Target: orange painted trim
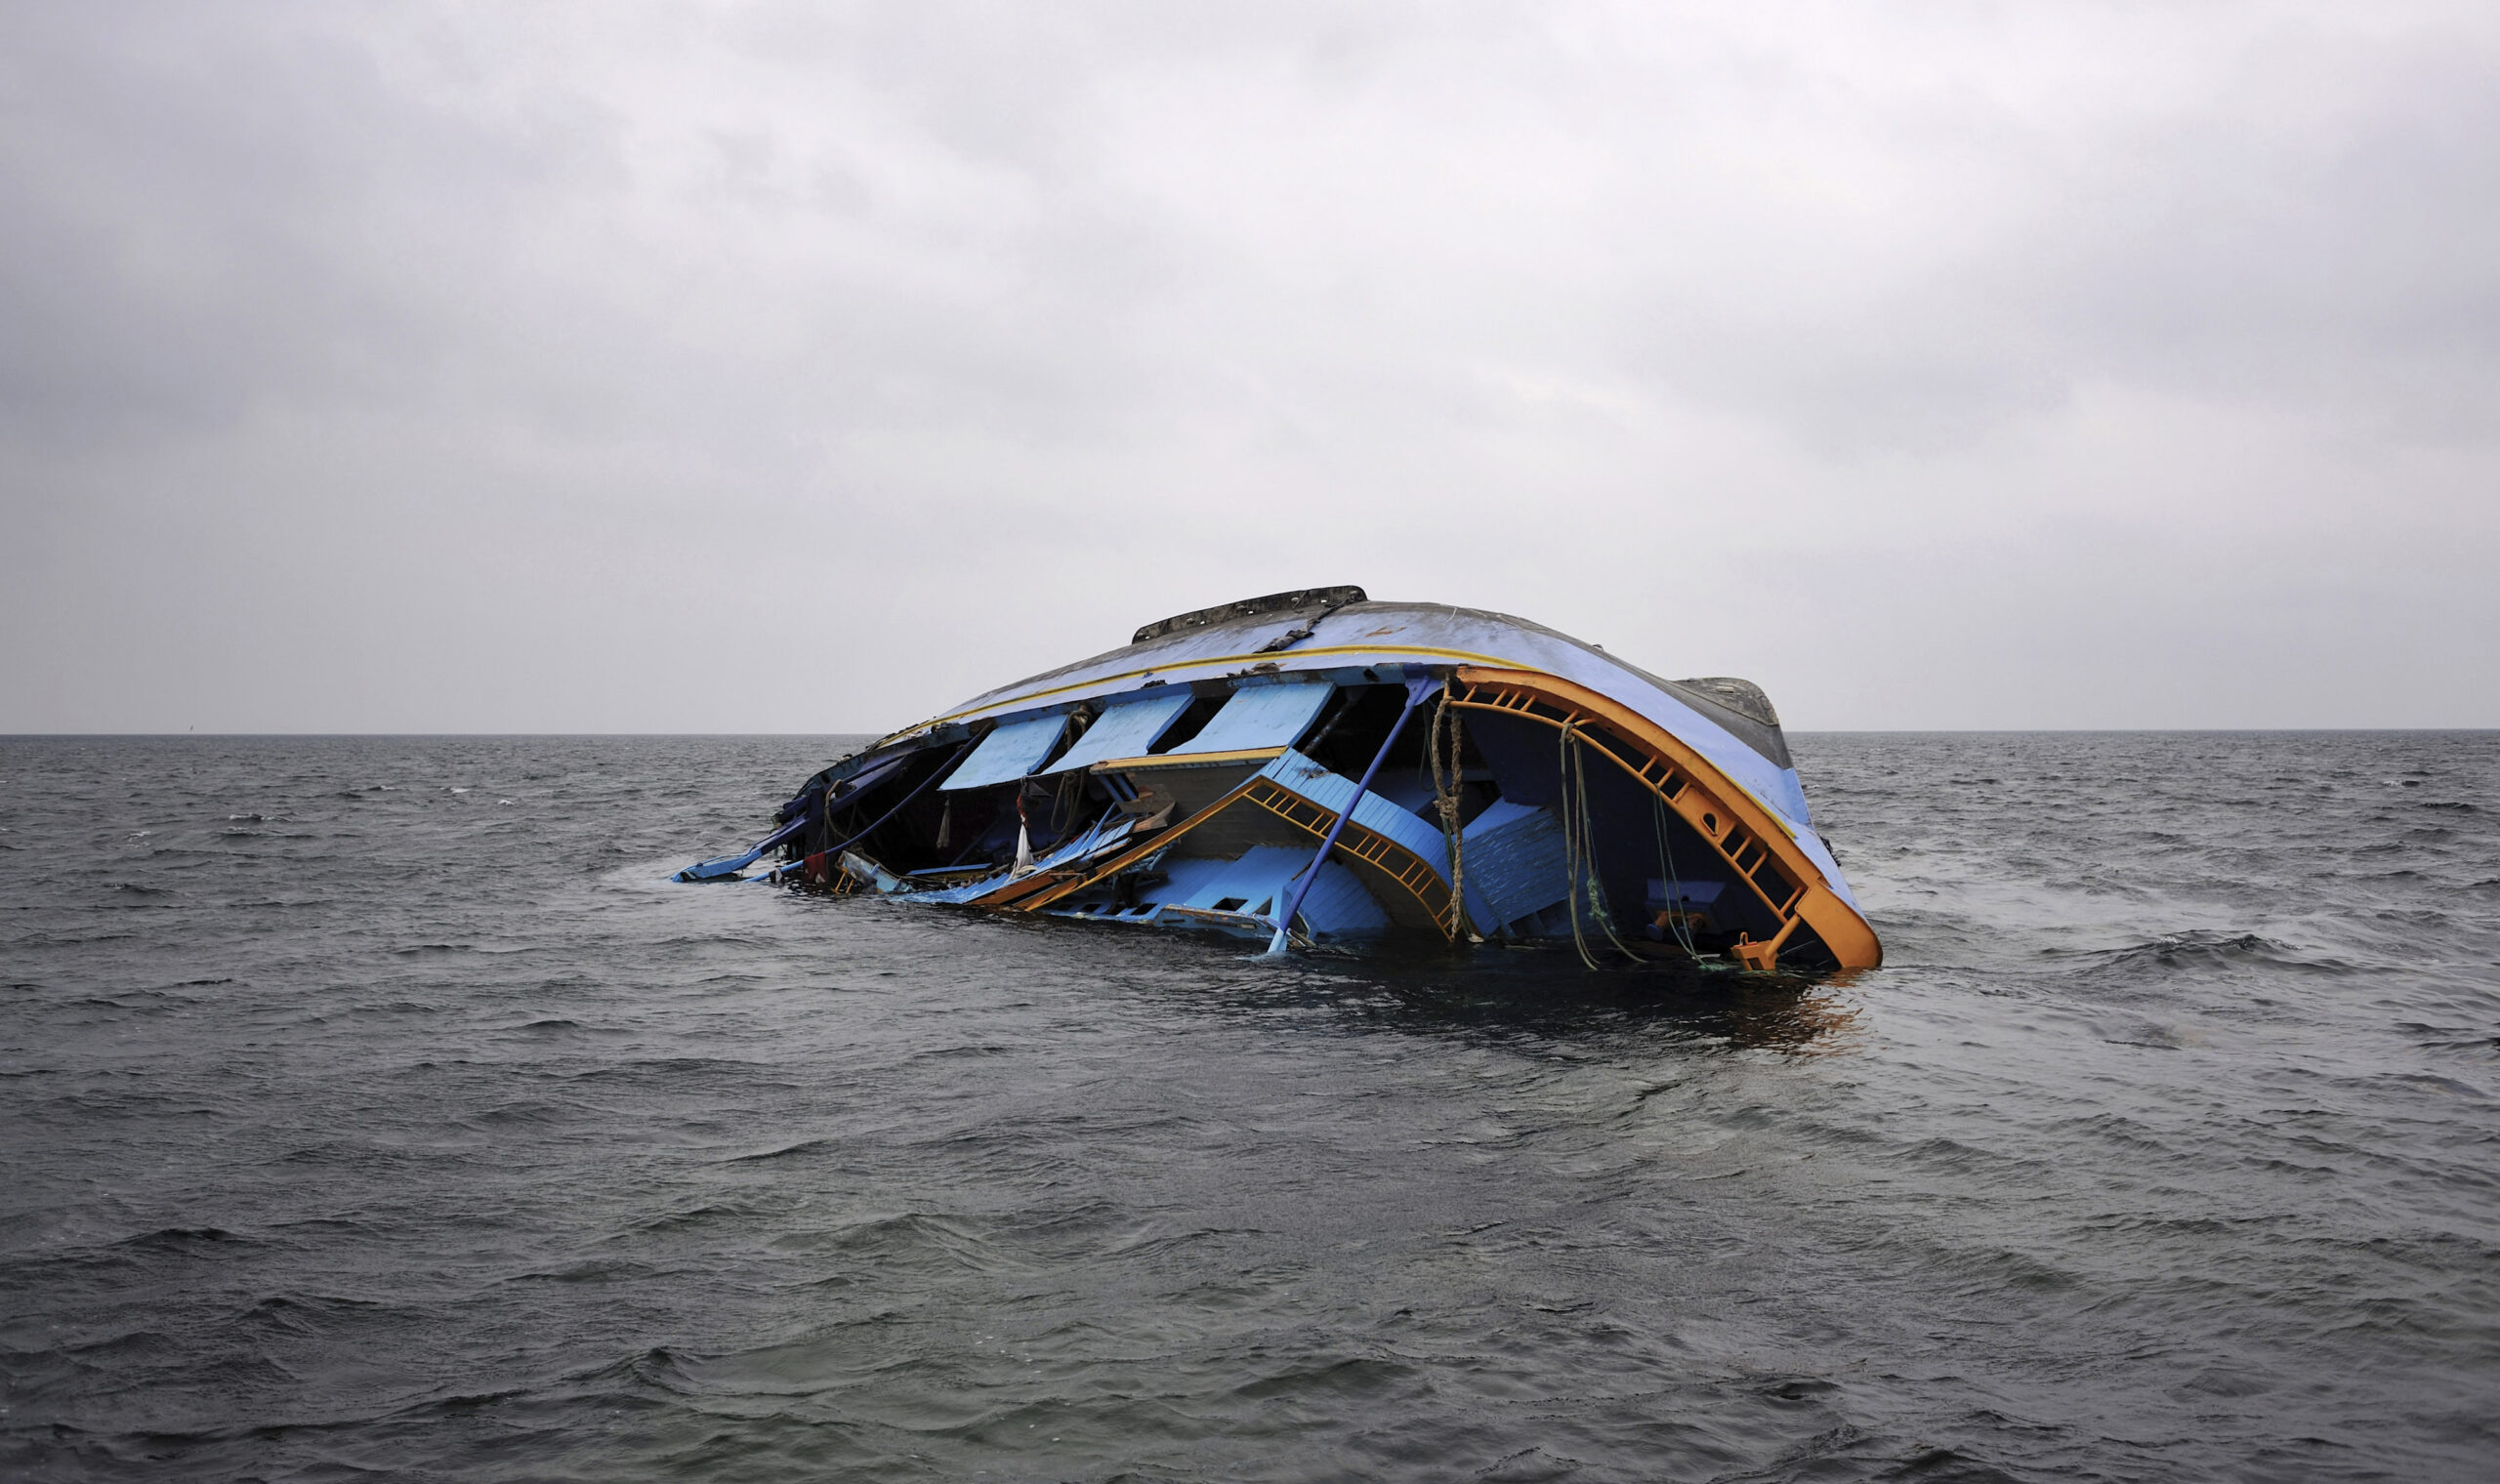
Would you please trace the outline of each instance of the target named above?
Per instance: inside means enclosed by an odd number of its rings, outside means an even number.
[[[1818,866],[1797,846],[1791,829],[1748,791],[1666,728],[1633,709],[1579,684],[1540,672],[1461,666],[1455,677],[1469,691],[1453,701],[1461,707],[1522,718],[1553,726],[1607,733],[1647,757],[1637,766],[1604,745],[1596,748],[1659,798],[1709,843],[1783,924],[1769,950],[1784,942],[1800,920],[1816,934],[1844,969],[1872,969],[1882,964],[1882,947],[1870,925],[1834,890]],[[1787,901],[1774,901],[1755,877],[1767,856],[1777,860],[1795,894]],[[1536,700],[1562,715],[1550,718],[1524,707]],[[1770,968],[1771,953],[1760,952],[1761,967]],[[1674,787],[1681,772],[1685,786]]]
[[[1064,882],[1053,888],[1028,895],[1008,904],[1013,910],[1036,911],[1120,872],[1138,860],[1179,839],[1214,817],[1246,795],[1261,778],[1255,774],[1196,813],[1118,852],[1089,873]]]
[[[1284,747],[1198,753],[1170,753],[1104,761],[1090,765],[1092,772],[1145,771],[1161,768],[1227,764],[1255,762],[1264,764],[1282,755]]]
[[[969,900],[966,905],[984,908],[1014,908],[1025,898],[1066,879],[1070,873],[1067,867],[1035,871],[1010,881],[979,897]]]

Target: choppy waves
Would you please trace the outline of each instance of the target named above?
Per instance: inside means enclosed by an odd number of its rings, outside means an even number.
[[[1840,983],[1586,972],[1564,955],[1267,966],[1229,945],[662,882],[669,867],[741,838],[831,744],[804,739],[16,741],[0,744],[0,1473],[28,1479],[417,1477],[1749,1479],[2479,1479],[2500,1450],[2489,1398],[2500,1390],[2500,740],[2487,734],[1804,737],[1797,747],[1814,798],[1887,943],[1889,968]]]

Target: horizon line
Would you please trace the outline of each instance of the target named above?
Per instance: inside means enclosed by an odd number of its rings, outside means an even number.
[[[683,738],[881,737],[890,732],[864,729],[812,731],[528,730],[487,731],[354,730],[190,731],[0,731],[0,741],[99,739],[121,740],[201,739],[211,740],[331,739]],[[2462,733],[2500,731],[2496,724],[2431,724],[2427,725],[2254,725],[1984,726],[1781,727],[1790,736],[1839,735],[2168,734]]]

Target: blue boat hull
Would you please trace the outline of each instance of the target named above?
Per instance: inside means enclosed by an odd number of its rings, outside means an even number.
[[[1001,687],[881,739],[809,779],[754,851],[690,868],[680,879],[771,879],[912,901],[1266,938],[1274,945],[1356,944],[1396,935],[1569,943],[1593,962],[1671,956],[1724,959],[1750,969],[1874,968],[1882,953],[1811,812],[1769,698],[1740,680],[1666,680],[1556,631],[1501,614],[1434,604],[1372,602],[1356,588],[1280,594],[1158,621],[1120,648]]]

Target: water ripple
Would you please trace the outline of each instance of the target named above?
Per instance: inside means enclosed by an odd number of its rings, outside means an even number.
[[[21,739],[0,742],[0,1475],[40,1479],[547,1478],[2481,1479],[2500,1451],[2500,740],[2486,734],[1800,736],[1813,799],[1888,945],[1887,969],[1819,983],[1685,970],[1588,974],[1566,951],[1259,964],[1231,945],[662,882],[672,867],[740,838],[838,745],[827,739]]]

